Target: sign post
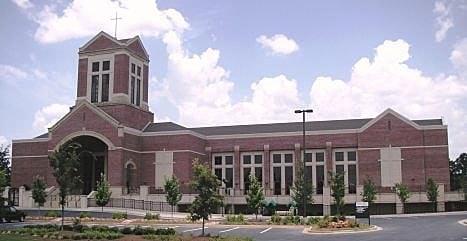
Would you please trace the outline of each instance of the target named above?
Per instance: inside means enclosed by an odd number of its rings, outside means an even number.
[[[368,220],[368,225],[370,225],[370,218],[369,207],[369,203],[367,202],[356,202],[355,209],[355,217],[356,219],[361,218],[367,218]]]

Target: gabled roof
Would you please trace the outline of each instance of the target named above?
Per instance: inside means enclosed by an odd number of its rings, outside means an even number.
[[[79,53],[83,53],[103,50],[118,49],[125,49],[142,58],[149,61],[149,56],[139,36],[136,36],[132,38],[121,39],[119,40],[105,32],[101,31],[95,36],[85,44],[79,48]],[[104,38],[110,41],[113,44],[108,44],[101,46],[96,46],[93,50],[88,48],[94,44],[97,40],[103,38]],[[136,46],[129,46],[135,43],[136,41]]]
[[[161,123],[150,123],[142,132],[165,132],[186,130],[201,134],[206,136],[223,135],[261,134],[268,133],[277,133],[298,132],[302,131],[302,122],[275,123],[267,124],[238,125],[226,126],[199,127],[189,128],[170,122],[165,122]],[[425,127],[442,127],[443,125],[442,119],[409,120],[391,109],[388,109],[375,118],[355,119],[338,120],[316,121],[312,121],[306,122],[305,127],[306,131],[336,131],[343,130],[348,131],[361,132],[375,123],[387,114],[392,114],[412,126],[418,129],[422,129]]]

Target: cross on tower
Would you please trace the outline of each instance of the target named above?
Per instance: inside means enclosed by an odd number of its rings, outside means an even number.
[[[119,17],[118,18],[118,13],[116,12],[115,18],[110,19],[115,21],[115,27],[114,36],[117,40],[117,24],[118,20],[120,20],[123,18]]]

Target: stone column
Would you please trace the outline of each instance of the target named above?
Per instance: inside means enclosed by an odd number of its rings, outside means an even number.
[[[325,186],[324,188],[323,186],[323,215],[331,215],[331,191],[329,186]]]
[[[294,147],[295,147],[294,151],[295,157],[294,163],[295,171],[295,176],[297,176],[297,171],[302,167],[303,163],[301,161],[301,147],[300,143],[295,143]]]
[[[333,168],[333,163],[334,163],[333,159],[332,150],[332,142],[326,142],[326,159],[324,167],[324,186],[328,186],[328,181],[330,177],[329,176],[329,172],[332,172]]]
[[[82,209],[86,209],[88,206],[88,195],[80,195],[80,208]]]
[[[147,200],[147,197],[149,193],[149,186],[145,185],[141,185],[143,186],[140,186],[140,199],[143,200]]]
[[[437,212],[444,212],[445,210],[445,185],[443,184],[439,184],[438,187],[438,191],[439,195],[437,205]]]
[[[270,175],[271,171],[270,159],[270,155],[269,144],[268,146],[267,144],[263,146],[263,184],[265,192],[266,197],[267,196],[271,195]]]
[[[394,193],[396,206],[396,214],[403,214],[404,212],[404,208],[403,204],[398,197],[396,193]]]
[[[240,189],[240,166],[240,147],[239,145],[235,145],[234,148],[234,190],[235,197],[236,196],[242,195],[242,191]]]
[[[26,197],[25,194],[25,188],[26,187],[22,186],[20,188],[19,186],[19,191],[18,193],[19,197],[18,201],[19,199],[18,206],[21,207],[26,207],[25,204]]]

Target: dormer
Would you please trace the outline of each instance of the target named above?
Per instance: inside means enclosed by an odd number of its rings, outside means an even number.
[[[83,46],[79,50],[78,78],[77,97],[77,102],[84,99],[98,106],[102,106],[110,104],[126,104],[144,110],[148,110],[148,73],[149,57],[138,35],[129,39],[117,39],[104,32],[100,32]]]

